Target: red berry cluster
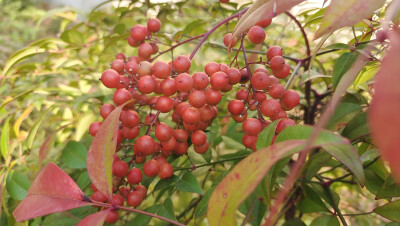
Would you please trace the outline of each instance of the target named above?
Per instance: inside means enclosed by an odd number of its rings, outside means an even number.
[[[290,68],[283,57],[281,48],[274,46],[269,48],[266,54],[268,61],[264,63],[271,69],[273,76],[266,67],[258,68],[252,73],[245,68],[240,70],[222,63],[210,62],[206,64],[203,71],[190,74],[191,60],[185,55],[178,56],[171,62],[158,61],[151,63],[150,56],[158,51],[158,47],[152,40],[152,34],[159,31],[161,27],[160,21],[156,19],[149,19],[147,26],[137,25],[132,27],[128,41],[131,46],[138,47],[138,56],[131,56],[128,60],[124,54],[119,53],[111,64],[111,68],[104,71],[101,76],[101,82],[108,88],[115,89],[113,97],[114,104],[104,104],[100,109],[100,114],[105,120],[116,107],[132,101],[125,105],[120,116],[120,125],[117,136],[117,150],[133,146],[133,156],[124,156],[132,159],[127,162],[115,155],[112,168],[112,172],[116,179],[118,192],[113,196],[114,204],[123,205],[126,199],[129,206],[137,207],[146,196],[147,190],[141,183],[142,179],[142,171],[134,165],[144,163],[143,172],[148,177],[170,178],[173,174],[173,169],[166,159],[170,156],[187,154],[188,146],[193,145],[195,152],[203,154],[208,151],[209,145],[205,131],[219,114],[216,105],[222,100],[222,93],[232,90],[233,86],[239,83],[248,88],[239,90],[236,94],[236,100],[229,101],[228,108],[235,122],[243,122],[242,128],[245,133],[243,143],[246,147],[256,150],[256,143],[258,135],[270,121],[265,120],[263,116],[269,117],[271,121],[282,119],[279,123],[276,132],[278,133],[287,126],[295,124],[292,120],[287,118],[286,111],[293,109],[299,102],[300,96],[293,90],[286,90],[277,80],[287,77],[290,72]],[[264,19],[248,31],[248,38],[253,43],[262,43],[265,38],[264,28],[271,23],[271,19]],[[176,124],[175,128],[159,120],[159,114],[168,114]],[[106,202],[107,198],[92,186],[93,192],[92,199],[101,202]],[[89,128],[90,135],[95,136],[102,123],[94,121]],[[232,38],[231,47],[237,43],[237,38],[228,33],[224,38],[224,44],[228,46]],[[106,221],[110,223],[115,222],[118,218],[118,214],[114,209],[107,217]],[[247,110],[252,111],[256,110],[260,113],[258,118],[247,118]],[[146,134],[139,136],[139,132],[142,127],[147,128]],[[142,111],[146,107],[150,107],[150,113]]]

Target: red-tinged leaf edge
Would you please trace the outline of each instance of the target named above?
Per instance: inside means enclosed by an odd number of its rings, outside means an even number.
[[[109,208],[108,209],[97,212],[87,216],[78,223],[77,226],[101,226],[103,225],[107,215],[107,214],[113,209]]]
[[[112,166],[113,156],[115,152],[117,143],[117,135],[119,124],[119,118],[123,107],[130,102],[126,102],[126,103],[120,106],[113,110],[103,122],[92,142],[88,152],[87,159],[87,170],[90,178],[95,187],[102,193],[110,200],[112,199]]]
[[[304,147],[305,141],[303,140],[291,140],[278,143],[257,151],[251,154],[236,165],[231,172],[227,174],[223,180],[218,185],[212,194],[208,202],[213,204],[208,206],[207,216],[209,224],[212,226],[227,225],[236,225],[235,214],[236,216],[236,210],[240,205],[256,187],[265,176],[273,165],[279,160],[284,157],[286,157],[299,151]]]
[[[68,174],[67,174],[54,163],[49,163],[46,167],[42,169],[36,177],[28,191],[26,198],[17,206],[13,213],[14,218],[19,222],[38,217],[83,206],[92,205],[89,198],[85,195]]]
[[[396,30],[389,33],[390,47],[382,61],[381,67],[376,76],[376,81],[374,85],[374,93],[369,113],[369,119],[371,127],[371,135],[384,159],[389,163],[392,173],[398,184],[400,184],[400,150],[399,152],[400,141],[399,137],[400,119],[398,116],[400,113],[400,77],[397,75],[400,70],[400,65],[398,61],[400,57],[400,30]]]

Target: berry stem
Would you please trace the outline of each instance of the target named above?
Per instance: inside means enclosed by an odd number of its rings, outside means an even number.
[[[300,67],[304,65],[304,61],[299,61],[291,75],[287,83],[286,82],[285,90],[287,90],[290,86],[290,85],[293,80],[295,76],[298,72],[300,68]]]
[[[198,50],[205,41],[216,29],[222,25],[227,23],[231,20],[235,18],[239,17],[243,14],[249,9],[247,8],[245,8],[245,9],[237,13],[232,15],[221,21],[213,27],[207,32],[202,35],[204,35],[200,42],[197,45],[192,52],[189,58],[191,60],[194,56]]]
[[[149,135],[152,127],[155,123],[157,120],[160,113],[160,111],[156,111],[158,112],[154,115],[154,117],[150,123],[148,124],[148,128],[146,132],[146,135]]]
[[[222,160],[218,161],[216,161],[200,165],[195,165],[196,169],[199,168],[203,167],[217,164],[229,161],[237,160],[242,159],[246,157],[247,157],[247,155],[245,156],[240,156],[232,158]],[[180,168],[174,169],[174,173],[175,171],[186,170],[190,170],[193,168],[191,167],[183,167],[185,168]]]
[[[108,208],[119,209],[123,210],[137,213],[145,215],[159,219],[170,223],[175,224],[173,225],[185,226],[185,225],[178,222],[161,216],[151,213],[140,210],[122,206],[117,206],[119,205],[114,206],[111,204],[94,201],[92,199],[92,203],[96,204],[95,205],[104,207]]]

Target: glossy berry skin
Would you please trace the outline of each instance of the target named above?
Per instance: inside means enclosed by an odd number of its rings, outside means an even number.
[[[119,194],[114,194],[116,195],[113,195],[112,199],[112,203],[116,205],[123,206],[124,202],[124,198],[123,196]]]
[[[177,141],[182,143],[183,142],[187,142],[188,136],[188,132],[186,130],[180,129],[174,129],[173,132],[173,136],[176,140]]]
[[[165,179],[170,178],[173,174],[173,167],[168,163],[164,163],[160,165],[160,169],[159,170],[158,175],[161,179]]]
[[[144,198],[144,197],[140,192],[134,191],[128,195],[127,200],[127,204],[130,206],[135,207],[139,206],[142,202]]]
[[[278,72],[283,70],[285,66],[286,63],[285,62],[284,58],[281,56],[276,56],[271,59],[270,64],[271,70]]]
[[[216,90],[221,90],[229,83],[229,79],[226,73],[220,71],[213,74],[210,79],[210,83],[213,89]]]
[[[264,28],[268,27],[272,22],[272,16],[269,16],[257,22],[256,25],[257,25]]]
[[[164,79],[169,77],[172,71],[172,68],[166,62],[160,61],[158,61],[154,63],[152,67],[152,71],[155,76],[160,79]]]
[[[102,124],[102,122],[93,122],[89,127],[89,133],[94,137],[97,133]]]
[[[160,87],[162,94],[166,96],[170,96],[176,93],[176,87],[175,80],[170,78],[166,78],[161,82]]]
[[[171,98],[164,96],[162,96],[158,98],[156,104],[156,109],[161,112],[164,113],[170,112],[173,108],[174,107],[173,100]]]
[[[93,193],[90,197],[92,200],[100,202],[105,202],[107,201],[107,197],[99,191],[97,191]]]
[[[242,142],[244,146],[253,150],[254,151],[256,151],[256,145],[258,137],[259,136],[250,136],[246,134],[245,134],[242,139]]]
[[[138,51],[138,55],[143,58],[146,59],[150,57],[153,52],[153,49],[151,45],[147,43],[143,43],[139,46]]]
[[[136,192],[138,192],[143,198],[144,199],[147,195],[147,191],[146,187],[145,187],[142,185],[136,185],[134,188]]]
[[[180,143],[178,142],[174,151],[175,154],[178,155],[182,155],[187,153],[188,145],[186,142]]]
[[[155,136],[158,140],[162,142],[166,142],[171,139],[173,133],[172,132],[172,128],[168,125],[162,122],[156,126],[155,129]]]
[[[142,41],[146,38],[147,32],[147,28],[142,25],[137,24],[132,27],[130,31],[130,35],[133,39],[138,41]]]
[[[140,156],[141,155],[149,155],[153,153],[156,144],[153,138],[147,135],[146,135],[139,137],[136,141],[133,148],[135,154]]]
[[[156,18],[152,18],[148,20],[147,25],[147,29],[151,32],[158,32],[160,30],[161,26],[161,22]]]
[[[129,36],[127,40],[129,45],[133,47],[137,47],[144,41],[140,41],[135,39],[131,36]]]
[[[112,69],[107,69],[102,73],[101,80],[104,85],[108,88],[117,88],[120,84],[120,77],[118,72]]]
[[[277,46],[272,46],[267,50],[266,55],[268,60],[271,61],[272,58],[276,56],[283,56],[283,52],[281,48]]]
[[[273,117],[277,115],[281,109],[280,103],[277,100],[273,99],[268,99],[263,102],[262,103],[260,109],[263,115],[270,117]]]
[[[118,160],[114,162],[112,166],[112,173],[116,176],[121,178],[125,176],[127,173],[129,169],[129,167],[127,163],[121,160]]]
[[[115,223],[118,219],[119,217],[118,210],[112,210],[109,212],[108,213],[104,221],[110,224]]]
[[[206,73],[202,72],[197,72],[192,75],[193,80],[194,84],[194,88],[198,90],[203,90],[207,87],[209,83],[209,79]]]
[[[130,128],[136,127],[140,121],[140,118],[137,112],[133,110],[126,110],[121,112],[120,119],[123,125]]]
[[[206,64],[204,68],[205,73],[210,77],[215,73],[219,71],[220,71],[220,64],[219,64],[215,62],[210,62]]]
[[[137,73],[140,76],[138,77],[142,77],[147,75],[151,75],[152,71],[152,64],[150,62],[146,61],[142,61],[138,64]]]
[[[229,102],[228,107],[228,111],[232,113],[233,115],[237,115],[241,114],[245,110],[245,106],[243,102],[239,100],[233,100]]]
[[[132,128],[124,126],[123,126],[121,130],[123,138],[128,139],[135,139],[139,134],[139,128],[137,126]]]
[[[154,159],[152,159],[146,162],[145,163],[143,167],[143,172],[146,176],[151,177],[153,177],[157,175],[159,171],[160,166],[159,165],[158,161]]]
[[[237,37],[234,37],[233,40],[232,37],[232,33],[228,33],[224,36],[223,41],[224,44],[227,48],[228,46],[231,41],[231,44],[231,46],[229,47],[234,47],[237,43]],[[232,39],[232,41],[232,43],[231,40]]]
[[[114,103],[118,106],[123,104],[130,100],[131,100],[131,95],[129,91],[125,89],[119,89],[114,92],[113,99]]]
[[[251,43],[256,44],[260,44],[264,42],[266,35],[264,29],[261,27],[256,25],[251,28],[248,33],[248,37]]]
[[[228,68],[226,74],[228,75],[229,83],[229,84],[234,85],[240,82],[241,76],[240,71],[238,69],[234,68]]]
[[[140,169],[136,168],[132,168],[132,169],[128,171],[127,176],[128,183],[132,185],[137,184],[139,184],[142,180],[142,173]]]
[[[283,118],[285,119],[280,120],[277,125],[276,130],[276,134],[278,134],[284,129],[289,126],[297,125],[296,124],[293,120],[288,118]]]
[[[247,135],[252,136],[258,135],[261,132],[262,128],[262,124],[258,119],[252,118],[248,118],[243,122],[242,127],[243,130]]]
[[[207,140],[204,144],[200,145],[194,145],[194,149],[196,153],[201,154],[203,154],[207,152],[209,148],[209,143]]]
[[[269,85],[269,78],[268,74],[267,74],[263,72],[255,72],[251,78],[251,83],[254,88],[258,90],[264,90],[268,89]]]
[[[185,122],[190,123],[197,123],[200,119],[200,113],[198,109],[193,107],[188,107],[183,113],[182,118]]]
[[[282,98],[285,92],[285,89],[281,84],[277,83],[279,84],[275,84],[270,87],[268,92],[271,97],[275,99],[279,99]]]
[[[222,98],[222,94],[218,91],[215,90],[210,87],[205,90],[206,99],[206,103],[209,105],[214,106],[218,104],[221,100]]]
[[[300,101],[300,97],[298,93],[294,90],[287,90],[284,94],[281,100],[281,104],[285,110],[290,110],[297,106],[298,105]]]
[[[207,135],[201,130],[197,130],[193,132],[191,136],[191,142],[196,145],[200,145],[204,144],[207,140]]]
[[[290,66],[286,63],[283,69],[284,70],[278,71],[274,71],[273,69],[273,73],[276,78],[283,79],[287,77],[290,73]]]
[[[156,83],[153,77],[148,75],[141,77],[138,83],[138,88],[140,92],[144,94],[148,94],[154,92],[156,87]]]
[[[194,90],[190,93],[189,98],[189,103],[194,107],[198,108],[203,107],[206,103],[206,96],[203,91],[195,90]]]
[[[123,74],[125,66],[125,63],[121,60],[116,59],[116,60],[113,61],[110,66],[112,67],[110,68],[116,71],[120,74]]]
[[[174,71],[179,73],[186,72],[190,69],[191,65],[190,59],[186,56],[185,55],[181,55],[177,57],[176,57],[173,62],[173,67]]]
[[[181,92],[190,92],[190,91],[193,87],[194,83],[193,79],[189,74],[185,73],[180,73],[175,79],[175,85],[177,90]]]

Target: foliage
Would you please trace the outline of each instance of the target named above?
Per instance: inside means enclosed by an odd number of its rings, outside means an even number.
[[[17,44],[11,49],[20,48],[19,44],[37,40],[9,56],[1,55],[0,118],[1,127],[0,146],[1,153],[0,172],[0,225],[15,225],[24,219],[27,225],[75,224],[88,225],[102,225],[109,214],[120,207],[119,225],[141,225],[166,223],[204,225],[220,225],[222,221],[230,224],[273,225],[340,225],[392,225],[399,222],[399,202],[395,199],[400,196],[397,131],[400,126],[396,113],[400,112],[399,103],[399,80],[394,72],[398,71],[399,46],[398,1],[391,2],[368,0],[332,1],[331,5],[311,8],[300,1],[278,1],[258,0],[251,4],[223,3],[216,1],[184,1],[152,3],[152,1],[120,1],[108,11],[96,6],[82,22],[78,20],[76,10],[67,8],[45,11],[30,5],[22,7],[20,2],[1,2],[6,20],[1,22],[10,32],[9,36],[0,35],[0,46],[12,40]],[[298,125],[279,130],[279,119],[268,124],[259,135],[253,152],[240,142],[243,136],[242,124],[233,121],[227,105],[242,87],[236,84],[231,92],[226,92],[218,106],[218,116],[206,130],[209,150],[202,156],[189,147],[187,155],[167,157],[175,173],[168,179],[144,176],[141,184],[148,189],[148,196],[138,208],[130,208],[116,204],[111,198],[122,183],[112,178],[113,156],[116,150],[117,136],[122,105],[114,110],[105,120],[94,138],[87,133],[92,122],[100,120],[99,107],[106,103],[112,103],[113,93],[98,80],[120,51],[129,56],[138,55],[138,50],[127,43],[131,27],[137,24],[146,24],[149,18],[158,17],[163,27],[154,35],[160,50],[157,60],[171,61],[179,55],[191,55],[191,72],[204,71],[205,64],[213,61],[241,68],[272,67],[264,56],[270,46],[281,46],[291,69],[291,75],[280,80],[285,86],[300,93],[300,105],[287,113]],[[252,44],[245,35],[259,20],[274,16],[271,26],[266,27],[266,40],[261,44]],[[131,164],[135,156],[132,148],[125,147],[117,155]],[[93,194],[91,183],[111,202],[105,203],[88,198]],[[231,32],[238,37],[238,45],[223,44],[224,35]],[[174,125],[170,114],[161,114],[158,118],[169,125]],[[262,118],[259,108],[248,112],[248,118]],[[32,21],[32,26],[18,29],[24,21]],[[141,117],[147,116],[149,109],[143,107],[140,112]],[[140,136],[150,132],[153,120],[148,131],[140,128]],[[136,168],[143,169],[143,164],[135,164]],[[23,15],[19,20],[15,19],[19,12]],[[303,7],[291,9],[298,4]]]

